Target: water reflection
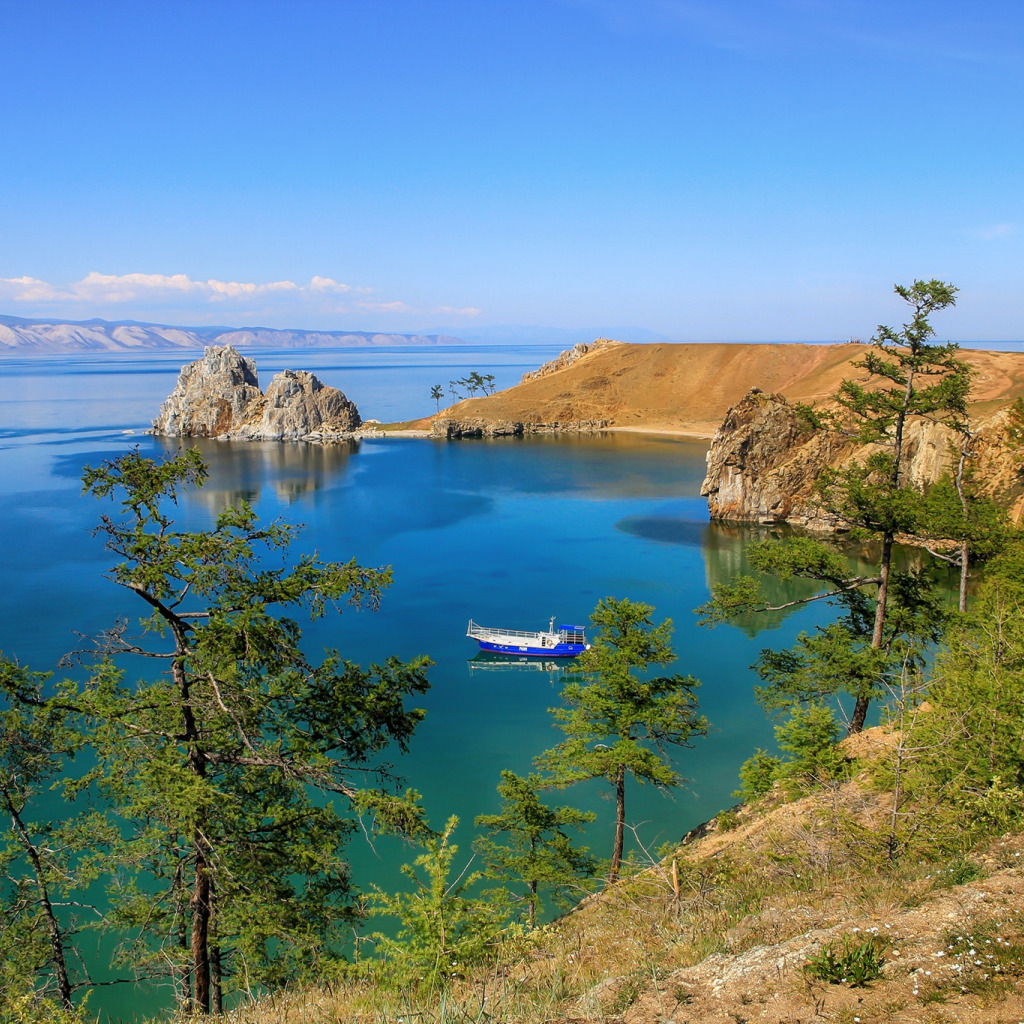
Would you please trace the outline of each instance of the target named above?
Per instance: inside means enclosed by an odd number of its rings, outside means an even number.
[[[155,440],[164,457],[171,457],[187,446],[197,448],[208,466],[217,468],[203,488],[191,494],[192,500],[206,507],[214,514],[243,501],[256,503],[265,489],[271,489],[281,503],[289,504],[324,487],[328,483],[346,474],[350,457],[358,452],[359,442],[354,440],[320,444],[297,441],[292,442],[226,441],[201,438],[180,439],[161,437]]]
[[[777,540],[794,534],[793,529],[783,526],[767,526],[711,522],[707,528],[704,545],[704,558],[707,583],[709,590],[716,584],[730,583],[741,575],[758,575],[750,564],[749,553],[753,544],[768,540]],[[772,576],[761,576],[763,593],[770,604],[777,605],[809,598],[824,589],[814,581],[795,578],[784,581]],[[775,611],[746,613],[729,621],[752,639],[762,631],[779,627],[798,607],[793,607]]]
[[[544,673],[552,683],[561,683],[573,677],[581,677],[575,666],[575,659],[555,660],[551,659],[505,656],[490,652],[480,651],[466,663],[471,675],[479,672],[488,673]]]

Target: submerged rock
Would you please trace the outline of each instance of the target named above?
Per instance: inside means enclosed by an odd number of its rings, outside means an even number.
[[[325,440],[351,436],[362,424],[357,408],[340,390],[325,385],[310,372],[285,370],[272,379],[265,394],[260,389],[254,361],[242,356],[231,346],[205,348],[204,357],[182,368],[176,387],[162,405],[153,425],[153,432],[162,435],[230,438],[254,440]]]

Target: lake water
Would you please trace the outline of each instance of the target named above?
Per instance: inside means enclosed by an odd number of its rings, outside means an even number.
[[[753,701],[751,666],[762,647],[784,645],[815,620],[808,611],[790,617],[768,638],[730,627],[698,631],[691,611],[708,598],[709,583],[741,571],[750,532],[711,526],[699,490],[704,473],[704,444],[641,435],[612,434],[599,437],[449,442],[388,438],[325,447],[294,443],[202,442],[211,480],[179,505],[179,523],[204,529],[224,505],[246,498],[268,520],[279,516],[306,526],[297,549],[316,549],[323,558],[393,566],[395,581],[376,612],[351,612],[309,625],[305,635],[313,650],[330,644],[358,663],[427,653],[434,661],[425,719],[398,770],[422,795],[431,821],[438,826],[452,813],[460,815],[462,851],[468,853],[474,815],[498,810],[496,787],[502,767],[526,774],[535,756],[561,739],[546,710],[558,702],[559,675],[533,663],[522,666],[475,662],[475,644],[465,636],[467,620],[519,629],[542,628],[553,614],[561,622],[584,622],[598,600],[609,595],[648,602],[675,622],[676,670],[701,678],[700,702],[713,730],[677,759],[690,784],[671,797],[634,785],[628,793],[627,814],[648,849],[678,837],[731,803],[739,765],[758,746],[771,746],[771,727]],[[142,433],[175,381],[183,357],[116,355],[0,359],[0,527],[5,556],[0,566],[0,649],[36,669],[52,669],[61,655],[121,617],[144,612],[102,574],[113,561],[90,532],[104,506],[80,495],[81,468],[138,446],[146,455],[170,454],[178,443]],[[388,421],[432,412],[429,388],[475,370],[494,374],[501,388],[556,353],[541,346],[255,352],[263,386],[275,368],[310,369],[355,400],[363,416]],[[609,855],[614,808],[603,784],[593,783],[560,793],[558,799],[599,813],[587,839],[596,855]],[[385,843],[372,850],[357,838],[350,849],[357,883],[397,887],[401,852]],[[146,1007],[137,996],[104,992],[92,1003],[122,1012]]]

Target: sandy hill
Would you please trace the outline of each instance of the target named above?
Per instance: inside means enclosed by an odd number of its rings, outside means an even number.
[[[852,343],[821,345],[789,343],[769,344],[718,343],[714,344],[630,344],[610,342],[595,345],[573,361],[557,360],[536,377],[492,396],[465,400],[440,413],[446,419],[520,420],[529,424],[606,419],[613,428],[657,431],[711,437],[729,408],[753,387],[782,392],[791,401],[813,402],[834,393],[843,378],[864,375],[853,365],[871,346]],[[1024,392],[1024,354],[963,349],[962,356],[975,367],[974,401],[984,414]]]

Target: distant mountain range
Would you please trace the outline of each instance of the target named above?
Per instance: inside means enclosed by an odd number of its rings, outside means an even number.
[[[232,345],[239,349],[255,347],[296,348],[339,346],[430,345],[461,344],[463,339],[446,334],[400,334],[348,331],[310,331],[265,328],[201,327],[183,327],[126,321],[111,322],[100,319],[73,321],[53,319],[29,319],[0,315],[0,353],[13,352],[21,354],[98,351],[199,350],[209,345]]]

